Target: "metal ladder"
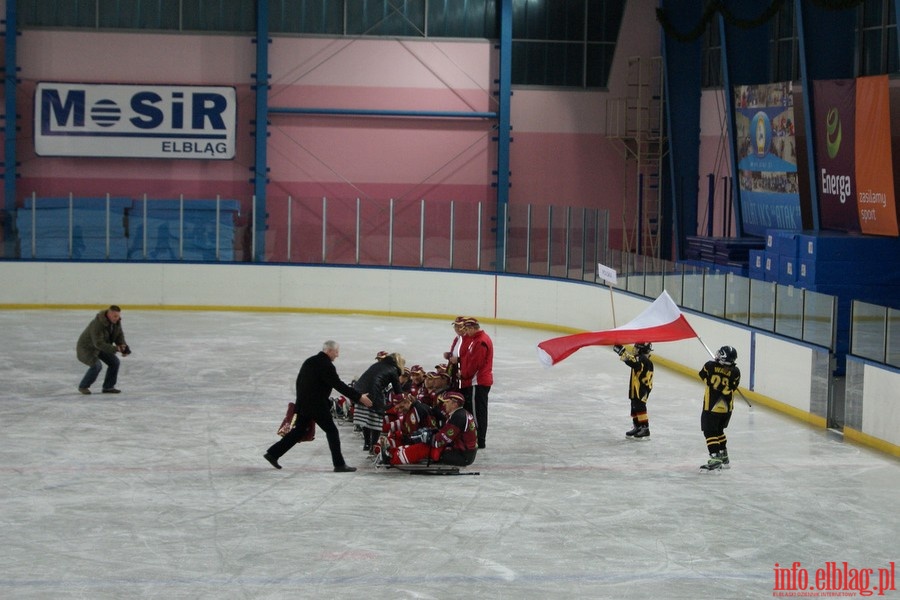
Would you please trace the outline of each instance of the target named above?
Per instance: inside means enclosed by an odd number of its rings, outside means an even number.
[[[656,258],[660,257],[660,239],[662,195],[661,178],[666,149],[663,89],[663,70],[661,57],[634,57],[627,59],[626,97],[607,101],[607,137],[616,142],[625,161],[627,180],[634,176],[633,184],[625,186],[623,208],[623,252],[634,252]]]

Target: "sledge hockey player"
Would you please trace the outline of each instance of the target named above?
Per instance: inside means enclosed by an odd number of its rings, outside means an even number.
[[[424,383],[426,374],[423,367],[420,365],[416,364],[409,368],[410,376],[410,385],[409,392],[418,398],[422,398],[424,387]]]
[[[388,410],[391,420],[378,443],[378,450],[385,447],[394,448],[411,443],[411,438],[420,428],[425,427],[432,429],[437,429],[438,421],[433,413],[433,409],[410,394],[405,394],[395,406]]]
[[[736,366],[737,352],[732,346],[722,346],[717,352],[714,360],[707,361],[699,372],[699,376],[706,384],[701,421],[701,428],[705,437],[710,458],[706,464],[700,467],[705,470],[715,470],[723,467],[730,468],[730,463],[726,446],[727,441],[725,433],[733,411],[734,392],[738,389],[741,376],[740,369]]]
[[[410,369],[405,367],[399,378],[400,379],[401,389],[402,393],[409,393],[411,386]]]
[[[429,406],[434,407],[439,406],[439,399],[441,395],[450,388],[451,376],[445,371],[431,371],[426,374],[424,389],[424,393],[420,396],[420,400]]]
[[[449,391],[444,393],[441,399],[447,416],[441,428],[435,432],[433,429],[421,428],[412,437],[413,444],[401,446],[395,449],[382,448],[378,463],[394,465],[419,463],[428,459],[432,462],[449,465],[467,466],[473,463],[477,452],[477,435],[474,418],[463,407],[464,399],[461,393],[454,391]]]
[[[631,404],[631,413],[633,428],[626,432],[626,436],[636,438],[650,437],[649,420],[647,412],[647,401],[652,388],[654,367],[650,357],[652,346],[649,342],[634,343],[633,352],[629,352],[624,346],[616,344],[613,348],[623,362],[631,368],[631,374],[628,393]]]

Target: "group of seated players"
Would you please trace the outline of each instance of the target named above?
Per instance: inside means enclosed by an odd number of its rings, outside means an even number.
[[[477,437],[475,419],[464,407],[464,397],[451,373],[445,365],[437,365],[434,371],[426,372],[420,365],[404,368],[400,377],[401,393],[389,393],[389,401],[385,411],[381,434],[370,450],[378,466],[417,464],[421,463],[460,466],[468,466],[474,461],[477,450]],[[333,400],[333,411],[336,417],[352,421],[353,405],[344,396]],[[377,360],[387,356],[387,352],[378,352]]]

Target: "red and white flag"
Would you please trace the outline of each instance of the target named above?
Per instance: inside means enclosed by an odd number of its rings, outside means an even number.
[[[698,336],[667,292],[663,291],[661,295],[643,312],[627,324],[610,330],[583,333],[559,337],[544,341],[538,344],[538,358],[546,366],[551,366],[561,361],[585,346],[628,344],[639,342],[657,342],[674,341]]]

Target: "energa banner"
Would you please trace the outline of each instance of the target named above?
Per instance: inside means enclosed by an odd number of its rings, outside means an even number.
[[[887,75],[852,79],[813,81],[814,101],[816,185],[818,190],[820,223],[823,229],[827,229],[876,235],[898,236],[898,226],[894,191],[890,131],[889,93]]]
[[[861,232],[867,234],[898,237],[898,225],[893,176],[891,143],[888,75],[858,78],[856,88],[856,129],[857,133],[856,156],[856,173],[857,207]]]

